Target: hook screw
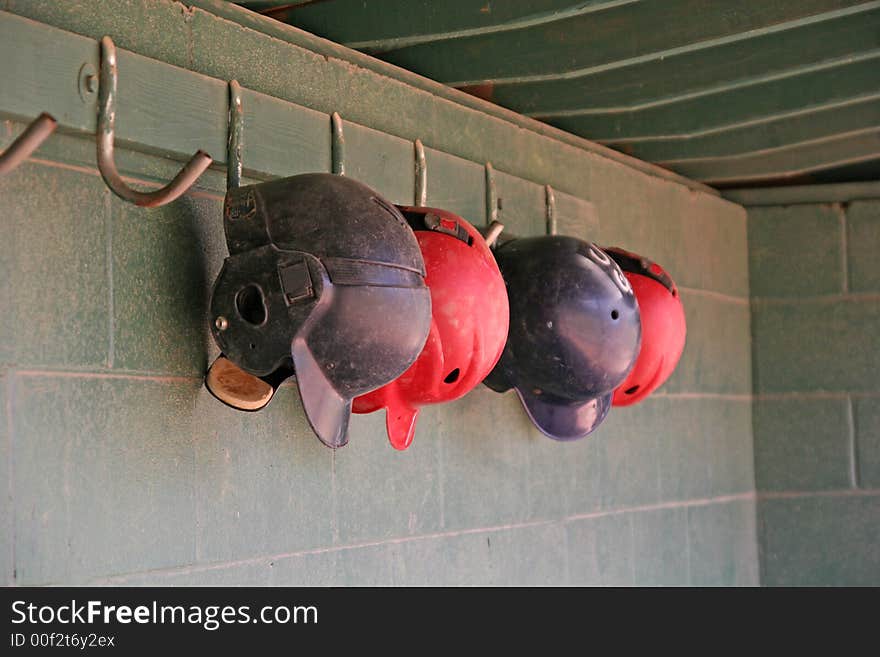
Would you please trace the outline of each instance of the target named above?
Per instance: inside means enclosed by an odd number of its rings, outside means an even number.
[[[81,99],[84,103],[91,101],[90,97],[98,91],[99,83],[99,79],[96,71],[91,63],[84,63],[80,68],[78,74],[78,92]]]

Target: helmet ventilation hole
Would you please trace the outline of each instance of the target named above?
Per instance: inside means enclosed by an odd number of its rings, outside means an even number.
[[[617,320],[619,317],[619,312],[615,309],[611,311],[611,317],[613,320]]]
[[[448,384],[452,384],[458,380],[460,373],[460,368],[455,368],[444,378],[444,382]]]
[[[256,285],[248,285],[238,292],[235,299],[236,310],[243,320],[253,325],[258,326],[263,324],[266,320],[267,313],[262,292]]]
[[[636,385],[629,388],[624,391],[625,394],[630,395],[631,395],[637,392],[640,386]]]

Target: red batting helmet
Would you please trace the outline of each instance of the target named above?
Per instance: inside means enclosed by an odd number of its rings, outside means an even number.
[[[393,448],[405,450],[412,442],[420,406],[454,400],[463,396],[481,382],[493,368],[501,355],[507,337],[509,317],[508,300],[505,284],[491,251],[478,231],[463,219],[449,212],[431,208],[400,207],[401,211],[415,232],[423,256],[432,305],[432,318],[429,336],[421,353],[413,365],[393,382],[353,400],[353,412],[366,413],[385,407],[388,436]]]
[[[684,310],[677,288],[668,273],[660,266],[643,257],[618,248],[606,248],[606,252],[616,261],[630,282],[639,304],[642,326],[642,339],[640,351],[634,367],[625,380],[616,389],[613,396],[613,406],[624,406],[636,403],[647,397],[667,380],[676,367],[684,348],[686,335],[686,323]]]

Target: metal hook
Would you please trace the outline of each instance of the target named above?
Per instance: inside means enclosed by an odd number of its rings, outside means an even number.
[[[427,204],[427,170],[426,157],[424,147],[420,139],[414,140],[415,160],[415,189],[414,198],[416,206],[423,207]]]
[[[57,122],[49,113],[43,113],[32,122],[25,130],[0,156],[0,175],[4,175],[12,171],[32,154],[56,128]]]
[[[242,162],[243,115],[242,88],[236,80],[231,80],[229,84],[229,98],[227,156],[227,189],[232,189],[240,187],[243,167]]]
[[[345,144],[343,124],[341,117],[337,112],[333,112],[331,116],[331,161],[332,173],[339,175],[345,175]]]
[[[486,227],[484,239],[489,248],[493,246],[505,228],[503,224],[497,221],[493,221]]]
[[[553,236],[557,234],[558,227],[557,226],[556,203],[555,194],[551,186],[549,185],[545,185],[546,231],[547,235]]]
[[[121,198],[136,205],[144,207],[158,207],[173,201],[189,189],[212,162],[212,158],[203,151],[199,150],[180,171],[169,184],[153,192],[140,192],[129,187],[122,179],[115,164],[114,153],[117,83],[117,61],[115,45],[109,36],[104,36],[101,40],[101,56],[98,109],[97,144],[97,157],[98,167],[105,182],[114,193]]]
[[[495,178],[495,172],[491,162],[486,162],[485,167],[485,181],[486,219],[487,225],[491,225],[493,221],[497,221],[499,213],[498,209],[497,188]]]

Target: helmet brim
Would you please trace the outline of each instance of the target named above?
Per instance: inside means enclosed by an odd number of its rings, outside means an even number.
[[[514,387],[527,414],[535,426],[545,435],[557,441],[570,441],[582,438],[593,432],[604,420],[612,404],[612,392],[586,401],[570,401],[542,394],[538,395]]]
[[[292,356],[300,396],[307,419],[314,432],[322,443],[333,449],[344,446],[348,441],[348,427],[352,409],[352,399],[342,396],[335,388],[315,359],[304,339],[296,338],[292,345]]]

